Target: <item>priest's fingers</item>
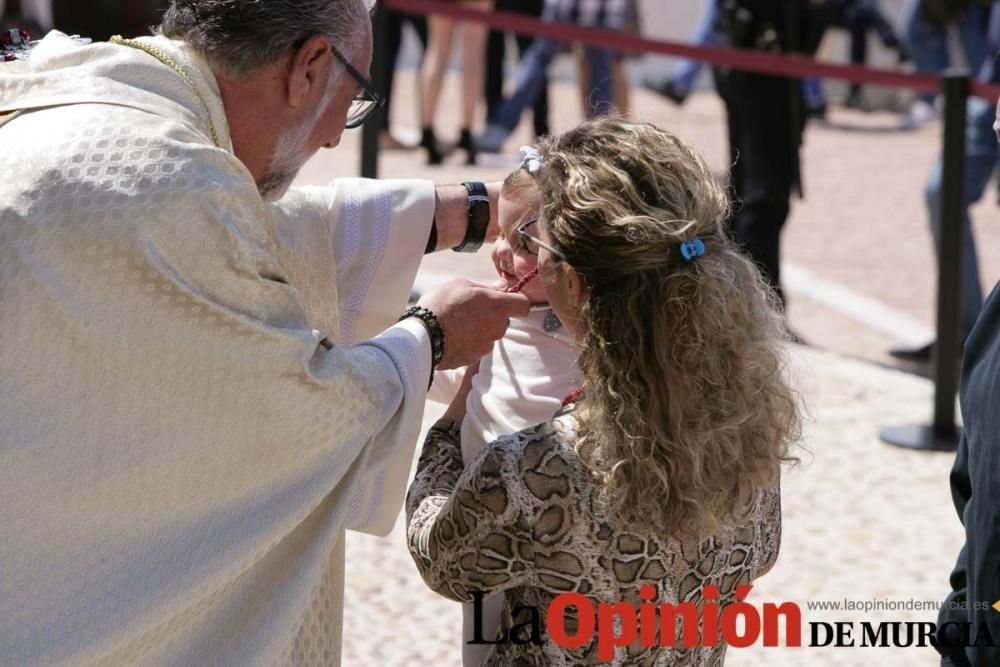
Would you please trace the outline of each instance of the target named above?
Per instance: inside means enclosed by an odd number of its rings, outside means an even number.
[[[474,283],[463,279],[456,279],[426,294],[420,299],[419,304],[435,313],[444,332],[445,338],[444,354],[438,369],[449,369],[472,364],[491,351],[493,343],[504,335],[511,317],[526,315],[530,309],[530,302],[524,295],[503,293],[491,287]]]

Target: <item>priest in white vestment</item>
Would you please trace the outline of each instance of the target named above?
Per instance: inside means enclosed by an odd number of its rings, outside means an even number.
[[[250,70],[283,78],[284,88],[264,88],[260,104],[316,118],[309,136],[259,124],[260,136],[279,136],[264,154],[247,128],[247,86],[257,79],[219,64],[219,54],[164,36],[84,46],[56,32],[46,37],[27,60],[0,66],[0,473],[0,665],[337,665],[340,653],[344,529],[388,533],[402,502],[432,366],[432,326],[412,317],[392,326],[406,300],[436,216],[440,237],[463,235],[467,208],[428,182],[341,180],[329,188],[285,189],[305,155],[337,142],[356,84],[332,84],[314,113],[318,72],[334,71],[331,30],[296,43],[276,68]],[[454,365],[469,362],[503,332],[507,317],[523,307],[471,287],[435,302]],[[337,49],[364,72],[371,54],[370,29],[362,0],[261,0],[244,5],[304,12],[328,3],[335,25],[361,36]],[[177,0],[175,13],[197,12],[225,11],[223,0]],[[298,154],[282,163],[280,151],[297,141]],[[478,328],[489,340],[471,345]],[[335,129],[318,140],[320,123]]]

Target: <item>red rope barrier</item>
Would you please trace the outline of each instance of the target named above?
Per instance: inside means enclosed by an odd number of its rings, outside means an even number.
[[[487,12],[432,0],[384,0],[384,6],[411,14],[436,14],[462,21],[483,23],[493,28],[623,51],[654,53],[695,59],[714,65],[764,74],[787,76],[797,78],[822,78],[877,85],[926,93],[940,93],[943,81],[940,76],[920,73],[908,74],[885,69],[824,63],[803,56],[781,55],[731,48],[699,47],[681,43],[649,39],[610,30],[587,28],[565,23],[548,23],[523,15],[505,11],[493,11]],[[992,101],[1000,99],[1000,86],[973,82],[971,94]]]

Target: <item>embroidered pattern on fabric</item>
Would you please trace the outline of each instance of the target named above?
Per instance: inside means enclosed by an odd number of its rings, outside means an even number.
[[[344,236],[343,243],[343,253],[339,259],[337,267],[338,284],[344,284],[354,264],[359,261],[360,250],[362,246],[362,235],[363,227],[362,222],[363,206],[361,198],[354,190],[344,192],[344,204],[343,211],[347,232]],[[350,294],[339,309],[341,318],[341,344],[350,344],[354,339],[361,298],[356,294],[361,287],[355,287],[354,291]]]
[[[365,230],[370,236],[370,241],[368,245],[370,252],[366,255],[364,267],[348,303],[344,326],[349,325],[350,338],[344,340],[353,340],[356,332],[357,320],[363,308],[364,302],[373,281],[381,265],[389,235],[389,226],[391,211],[391,201],[388,192],[381,191],[375,195],[373,220],[372,224],[365,226]]]

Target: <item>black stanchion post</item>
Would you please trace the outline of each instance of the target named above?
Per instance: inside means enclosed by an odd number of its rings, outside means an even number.
[[[970,77],[966,71],[953,71],[945,74],[943,87],[945,100],[944,123],[943,175],[941,198],[937,320],[937,337],[934,348],[934,368],[935,394],[933,423],[929,426],[903,426],[882,428],[881,437],[888,444],[915,449],[943,451],[955,451],[960,433],[955,423],[955,397],[957,393],[960,369],[961,270],[962,262],[961,240],[963,219],[966,160],[966,106],[970,91]]]
[[[386,45],[387,31],[387,18],[384,3],[380,3],[375,15],[373,27],[373,53],[371,67],[371,75],[373,83],[376,89],[380,89],[388,79],[388,68],[393,65],[388,62]],[[378,159],[380,130],[382,126],[383,115],[387,112],[384,106],[372,115],[362,128],[361,163],[361,176],[365,178],[378,178]]]

